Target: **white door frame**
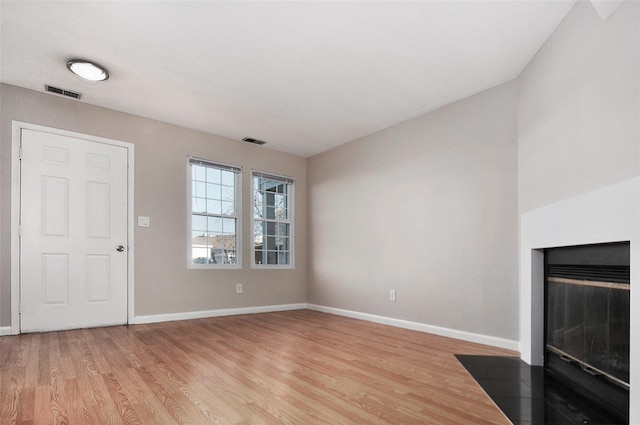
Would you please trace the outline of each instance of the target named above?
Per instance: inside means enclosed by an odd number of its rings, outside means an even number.
[[[127,261],[128,265],[127,276],[127,324],[132,323],[135,316],[134,307],[134,162],[134,145],[131,143],[68,131],[49,127],[17,121],[12,121],[12,154],[11,189],[11,334],[20,334],[20,239],[19,235],[21,196],[20,190],[21,186],[20,147],[22,129],[27,129],[64,136],[121,147],[127,149],[128,157],[128,177],[127,189],[128,193],[127,230]]]

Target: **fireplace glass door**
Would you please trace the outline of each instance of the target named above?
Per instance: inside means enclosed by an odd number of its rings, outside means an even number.
[[[554,279],[550,277],[548,281],[547,348],[559,355],[578,362],[588,373],[601,374],[624,386],[629,385],[629,339],[630,321],[629,302],[630,298],[629,285],[617,284],[621,287],[592,286],[571,282],[567,279]]]

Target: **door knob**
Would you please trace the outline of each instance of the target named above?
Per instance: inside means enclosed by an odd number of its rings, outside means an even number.
[[[116,250],[119,252],[123,252],[125,249],[123,245],[118,245],[120,246],[117,246]]]

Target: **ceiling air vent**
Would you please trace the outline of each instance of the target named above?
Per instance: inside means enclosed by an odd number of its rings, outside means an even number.
[[[45,86],[45,91],[69,97],[76,99],[80,99],[81,98],[81,94],[77,92],[69,91],[71,90],[62,89],[57,87],[46,85]]]
[[[258,144],[256,145],[263,145],[267,142],[260,140],[254,138],[246,137],[241,140],[248,143]]]

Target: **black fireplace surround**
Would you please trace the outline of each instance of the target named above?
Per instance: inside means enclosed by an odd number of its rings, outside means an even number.
[[[630,244],[626,242],[616,243],[555,248],[545,250],[545,367],[588,397],[618,417],[624,423],[628,423],[629,397],[630,293]]]

